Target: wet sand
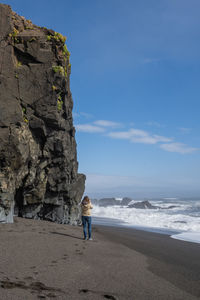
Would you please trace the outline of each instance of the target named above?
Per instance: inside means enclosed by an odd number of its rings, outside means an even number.
[[[165,235],[124,228],[93,226],[93,241],[82,241],[82,228],[73,226],[61,225],[43,221],[39,221],[16,218],[14,224],[0,224],[0,300],[60,299],[95,299],[128,299],[132,300],[149,299],[158,299],[187,300],[200,298],[200,245],[172,239]]]

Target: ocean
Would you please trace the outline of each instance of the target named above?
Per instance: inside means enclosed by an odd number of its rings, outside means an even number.
[[[121,206],[120,204],[121,198],[115,198],[119,201],[119,205],[109,206],[105,207],[94,205],[93,211],[94,223],[104,224],[118,226],[126,226],[144,230],[168,234],[173,238],[179,239],[192,242],[200,243],[200,198],[173,198],[151,199],[148,200],[152,205],[158,207],[154,209],[146,209],[130,208],[127,206]],[[143,200],[132,200],[132,203],[140,202]]]

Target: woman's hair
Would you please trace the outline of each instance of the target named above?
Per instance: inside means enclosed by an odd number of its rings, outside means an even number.
[[[82,204],[88,204],[90,201],[89,197],[87,196],[85,196],[82,201]]]

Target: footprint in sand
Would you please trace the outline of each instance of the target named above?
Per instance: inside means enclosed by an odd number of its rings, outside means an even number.
[[[26,289],[26,286],[24,281],[21,281],[13,282],[8,279],[6,280],[0,281],[1,287],[5,289],[9,289],[18,288]]]
[[[1,288],[8,289],[14,289],[16,288],[26,290],[30,290],[31,294],[36,294],[37,292],[37,297],[43,299],[55,298],[60,295],[65,293],[61,289],[48,286],[47,286],[43,283],[39,281],[33,281],[30,283],[22,281],[12,281],[9,279],[1,281],[0,280],[0,284]],[[33,277],[25,277],[30,279]]]
[[[32,273],[36,274],[34,275],[38,275],[38,272],[36,271]]]
[[[47,297],[51,298],[55,298],[58,297],[54,294],[50,293],[46,295],[48,296]]]
[[[85,294],[90,293],[97,294],[101,294],[101,292],[89,290],[90,289],[82,289],[78,291],[80,292],[78,293],[84,293]],[[117,300],[117,298],[112,295],[106,294],[101,295],[106,299],[115,300]]]
[[[114,296],[105,294],[105,295],[102,296],[106,299],[117,300]]]
[[[62,260],[67,260],[68,259],[68,255],[66,253],[62,258]]]
[[[30,276],[26,276],[28,277],[24,277],[24,280],[34,280],[34,278]]]
[[[79,251],[81,250],[76,250],[76,254],[81,255],[83,255],[83,252]]]
[[[86,293],[91,292],[87,289],[82,289],[78,291],[81,293]]]
[[[51,263],[56,264],[58,262],[54,260],[52,261],[51,262]]]

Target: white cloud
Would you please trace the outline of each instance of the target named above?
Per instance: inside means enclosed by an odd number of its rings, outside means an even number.
[[[80,115],[88,119],[94,118],[93,117],[93,115],[88,113],[82,112],[80,112]]]
[[[192,153],[200,149],[192,147],[190,147],[185,144],[181,143],[171,143],[167,144],[164,144],[160,145],[160,148],[166,151],[171,152],[175,152],[183,154],[187,154]]]
[[[187,128],[182,127],[178,128],[181,133],[184,134],[189,134],[191,132],[191,128]]]
[[[170,142],[174,139],[166,137],[157,135],[153,135],[153,138],[158,142]]]
[[[139,129],[132,128],[128,130],[124,131],[107,131],[112,128],[116,128],[123,125],[119,123],[106,120],[97,120],[92,123],[84,124],[79,124],[75,125],[77,132],[92,133],[103,133],[107,136],[114,139],[122,139],[127,140],[132,143],[151,144],[151,145],[161,143],[160,148],[163,150],[170,152],[174,152],[182,154],[187,154],[192,153],[200,149],[194,147],[190,147],[183,143],[176,142],[171,138],[159,135],[153,134],[143,130]],[[190,128],[179,128],[182,132],[189,133]]]
[[[81,118],[82,117],[86,119],[90,119],[93,118],[93,115],[88,113],[82,112],[78,112],[80,113],[73,112],[73,117],[76,118]]]
[[[106,127],[111,127],[113,128],[116,127],[114,128],[119,127],[123,126],[119,123],[106,120],[98,120],[94,122],[94,124],[99,126]]]
[[[159,123],[154,121],[150,121],[150,122],[145,123],[146,125],[151,126],[158,127],[159,128],[164,126]]]
[[[105,129],[101,127],[90,124],[79,124],[75,125],[76,130],[79,132],[95,133],[100,133],[105,131]]]
[[[81,132],[92,133],[101,133],[105,132],[108,128],[114,128],[123,126],[119,123],[106,120],[98,120],[92,123],[86,124],[79,124],[75,125],[77,131]],[[83,113],[80,113],[80,115],[83,115]],[[88,117],[89,119],[89,116]]]
[[[173,140],[170,138],[165,137],[157,135],[152,135],[145,131],[137,129],[133,129],[133,128],[127,131],[116,132],[112,132],[108,133],[108,136],[112,138],[119,139],[126,139],[134,143],[155,144],[159,142],[169,142]]]

